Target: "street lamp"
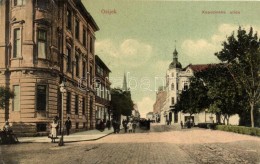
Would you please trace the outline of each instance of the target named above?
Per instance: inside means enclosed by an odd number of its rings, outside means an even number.
[[[64,93],[66,93],[65,83],[63,80],[62,83],[59,85],[60,89],[62,102],[61,103],[61,127],[62,131],[61,133],[61,137],[58,145],[60,146],[64,146],[63,136],[64,130],[63,116],[64,112],[63,114],[64,110],[63,112],[64,104]]]
[[[206,114],[208,111],[208,109],[205,109],[205,124],[206,122]]]

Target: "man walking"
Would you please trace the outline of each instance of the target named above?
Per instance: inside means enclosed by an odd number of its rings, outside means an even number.
[[[69,116],[65,123],[67,135],[69,135],[71,127],[71,121]]]

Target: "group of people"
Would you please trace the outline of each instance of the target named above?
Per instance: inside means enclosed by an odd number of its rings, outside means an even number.
[[[97,120],[96,125],[96,129],[101,130],[99,131],[104,131],[106,127],[107,128],[108,128],[109,131],[111,128],[111,121],[109,120],[106,121],[102,119],[98,119],[100,120]]]
[[[18,143],[18,140],[15,134],[14,134],[8,121],[6,121],[4,126],[3,127],[3,131],[0,131],[0,145],[1,143],[4,144],[9,144]]]
[[[130,133],[135,133],[137,125],[137,122],[135,121],[128,121],[125,119],[123,119],[122,123],[123,129],[124,127],[124,132],[127,133],[127,132]],[[120,121],[119,121],[115,119],[112,120],[112,125],[114,132],[115,133],[119,133],[120,131],[120,125],[121,127]]]
[[[142,119],[138,122],[140,123],[140,127],[144,129],[150,130],[150,126],[151,122],[150,119],[146,120],[147,119]]]
[[[186,127],[186,128],[190,128],[195,125],[194,124],[194,123],[192,119],[188,119],[188,121],[187,119],[184,125],[182,121],[180,122],[181,126],[182,129]]]
[[[59,126],[59,120],[57,116],[53,119],[53,121],[50,125],[51,130],[50,132],[50,136],[49,136],[52,140],[52,142],[55,142],[55,139],[57,139],[57,137]],[[72,126],[71,121],[69,116],[65,122],[66,132],[67,136],[68,135],[70,134],[70,130]]]
[[[125,118],[122,122],[122,124],[124,128],[125,133],[129,132],[130,133],[135,133],[135,130],[137,125],[135,121],[127,121]]]

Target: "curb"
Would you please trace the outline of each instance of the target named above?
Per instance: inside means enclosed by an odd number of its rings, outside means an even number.
[[[64,141],[64,143],[72,143],[86,141],[95,141],[105,137],[111,134],[113,134],[113,132],[109,132],[111,133],[108,133],[100,137],[91,139],[87,139],[83,140],[85,139],[81,140],[69,141]],[[19,137],[18,140],[19,142],[17,143],[50,143],[48,142],[40,142],[26,141],[21,142],[19,141]],[[57,143],[59,142],[55,142],[53,143]]]

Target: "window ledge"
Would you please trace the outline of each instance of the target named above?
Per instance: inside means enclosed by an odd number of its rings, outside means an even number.
[[[23,60],[23,57],[17,57],[16,58],[12,58],[9,60]]]
[[[39,7],[36,7],[37,10],[41,12],[49,12],[49,11],[48,7],[47,9],[43,9]]]

